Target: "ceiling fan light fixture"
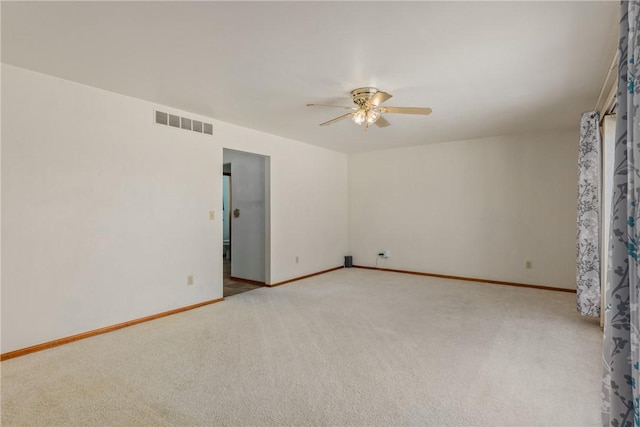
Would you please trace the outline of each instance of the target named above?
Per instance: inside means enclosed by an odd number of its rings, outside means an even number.
[[[380,116],[380,111],[376,109],[370,108],[364,108],[360,109],[353,113],[352,119],[356,124],[361,125],[365,123],[365,122],[370,125],[376,122]]]
[[[366,120],[370,125],[375,123],[378,119],[380,116],[380,111],[379,111],[375,109],[369,109],[366,113]]]
[[[361,125],[367,120],[367,114],[365,110],[361,109],[353,113],[352,118],[352,119],[356,124]]]

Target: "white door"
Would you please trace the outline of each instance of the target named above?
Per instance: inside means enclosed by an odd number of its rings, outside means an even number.
[[[231,193],[231,275],[230,276],[265,283],[265,188],[265,157],[253,154],[224,149],[224,163],[231,163],[231,174],[232,178]]]

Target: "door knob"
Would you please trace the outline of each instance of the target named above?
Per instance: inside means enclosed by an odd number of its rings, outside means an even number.
[[[233,214],[234,218],[238,218],[240,216],[240,212],[239,209],[236,208],[233,212]]]

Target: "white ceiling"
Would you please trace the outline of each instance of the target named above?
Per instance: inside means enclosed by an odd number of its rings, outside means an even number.
[[[41,2],[2,2],[2,62],[158,103],[239,125],[345,152],[352,152],[533,131],[577,128],[580,113],[593,108],[617,45],[618,2]],[[345,111],[305,107],[306,103],[335,103],[350,106],[349,91],[360,86],[374,86],[395,96],[384,105],[432,107],[432,116],[385,115],[392,127],[364,129],[347,120],[323,128],[317,125]]]

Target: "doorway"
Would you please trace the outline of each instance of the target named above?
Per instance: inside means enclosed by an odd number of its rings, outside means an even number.
[[[223,149],[223,296],[226,297],[253,290],[263,286],[269,281],[269,214],[269,157],[235,150]]]

